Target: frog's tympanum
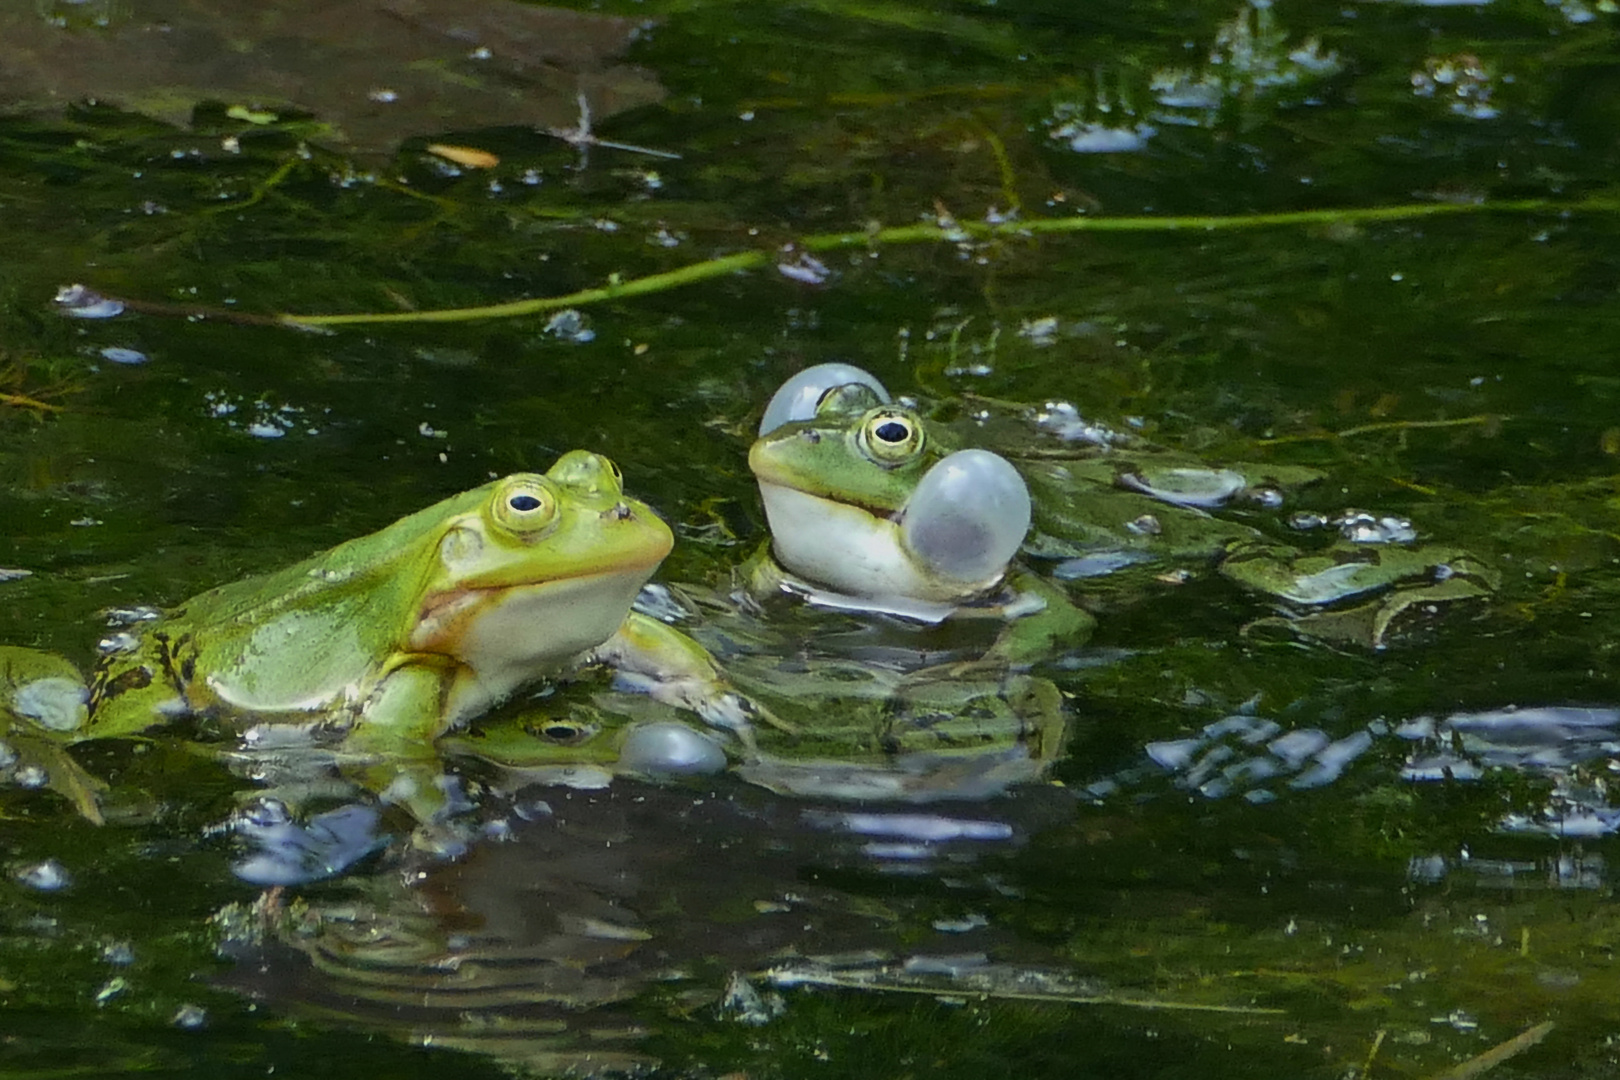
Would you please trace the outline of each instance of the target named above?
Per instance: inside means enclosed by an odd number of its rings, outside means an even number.
[[[588,664],[606,664],[661,700],[695,709],[708,722],[746,736],[749,707],[726,688],[708,655],[688,638],[630,609],[634,597],[672,547],[672,532],[646,505],[625,496],[617,467],[598,455],[577,450],[563,456],[546,474],[516,474],[469,491],[283,570],[213,589],[108,639],[88,687],[62,658],[23,648],[0,649],[0,694],[9,755],[22,750],[91,817],[96,813],[93,785],[61,750],[62,743],[136,735],[180,717],[199,717],[258,733],[295,726],[338,750],[340,757],[421,816],[432,816],[439,795],[410,789],[434,775],[435,739],[488,711],[525,686]]]
[[[1000,447],[1012,460],[985,449],[958,449],[977,432],[986,441],[996,428],[985,415],[952,427],[893,400],[877,378],[848,364],[823,364],[803,371],[785,383],[766,408],[750,457],[769,521],[776,576],[766,584],[807,595],[813,602],[867,607],[931,619],[994,608],[1015,619],[991,656],[1016,663],[1049,656],[1054,645],[1079,643],[1090,620],[1070,613],[1061,592],[1016,569],[1015,553],[1055,560],[1054,577],[1108,583],[1129,577],[1127,567],[1169,580],[1200,563],[1277,602],[1290,626],[1306,634],[1382,647],[1392,619],[1411,608],[1484,595],[1491,577],[1465,551],[1420,544],[1404,521],[1346,513],[1338,540],[1309,553],[1273,539],[1238,516],[1281,503],[1282,491],[1317,479],[1313,470],[1284,466],[1210,468],[1196,459],[1057,412],[1044,417],[1044,440]]]

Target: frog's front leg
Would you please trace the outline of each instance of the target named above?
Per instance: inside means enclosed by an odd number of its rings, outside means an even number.
[[[343,743],[344,752],[355,757],[349,769],[366,788],[388,802],[405,807],[420,824],[436,823],[461,806],[445,776],[435,741],[447,729],[446,704],[456,676],[453,664],[432,658],[410,657],[387,671],[361,706]]]
[[[730,687],[711,655],[697,641],[660,621],[633,611],[613,636],[584,656],[585,663],[600,663],[613,667],[623,683],[664,703],[691,710],[712,726],[734,732],[751,753],[754,748],[752,723],[756,718],[790,733],[796,733],[790,725]]]
[[[1088,612],[1076,606],[1061,588],[1032,573],[1019,573],[1010,584],[1019,595],[1015,604],[1028,606],[1031,610],[1023,614],[1015,613],[982,660],[987,663],[1016,670],[1026,670],[1037,662],[1049,659],[1088,640],[1096,625],[1095,618]]]

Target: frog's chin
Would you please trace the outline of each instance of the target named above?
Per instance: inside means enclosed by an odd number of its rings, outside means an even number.
[[[508,697],[514,690],[562,667],[612,636],[622,624],[636,595],[655,567],[647,566],[496,589],[464,590],[455,600],[437,605],[433,617],[419,625],[411,641],[414,649],[451,655],[463,665],[446,702],[446,719],[451,723],[479,714]]]
[[[772,535],[772,547],[778,561],[794,574],[849,596],[877,599],[900,598],[938,603],[957,603],[976,596],[997,585],[1001,573],[983,581],[965,582],[931,572],[906,549],[898,522],[867,510],[762,480],[759,485]]]

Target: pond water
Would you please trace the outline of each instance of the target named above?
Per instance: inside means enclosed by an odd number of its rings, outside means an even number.
[[[456,861],[408,852],[402,834],[343,873],[267,896],[238,876],[247,840],[224,825],[256,789],[246,769],[177,736],[80,745],[76,759],[112,785],[104,826],[9,773],[0,815],[0,1072],[6,1075],[411,1076],[658,1068],[673,1076],[1286,1076],[1613,1075],[1620,984],[1612,782],[1620,731],[1612,622],[1620,612],[1620,370],[1620,12],[1610,0],[1375,3],[691,2],[603,3],[563,31],[512,3],[282,3],[280,20],[247,19],[230,6],[60,1],[8,14],[0,66],[0,428],[0,642],[51,649],[89,667],[109,609],[166,605],[371,531],[446,496],[581,447],[608,455],[678,537],[657,578],[681,596],[720,595],[767,534],[746,453],[773,389],[805,365],[843,359],[929,401],[1070,403],[1080,415],[1206,458],[1321,471],[1281,512],[1408,518],[1423,542],[1468,552],[1501,578],[1484,601],[1407,613],[1380,648],[1292,632],[1268,603],[1208,570],[1096,600],[1098,631],[1036,667],[1063,692],[1068,737],[1046,776],[1000,795],[915,806],[775,794],[737,774],[683,783],[517,784],[461,759],[480,839]],[[618,285],[531,313],[294,326],[278,316],[413,315],[571,294]]]

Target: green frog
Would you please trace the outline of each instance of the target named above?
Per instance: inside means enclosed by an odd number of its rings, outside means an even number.
[[[874,376],[848,364],[823,364],[788,379],[767,407],[749,456],[772,532],[769,552],[751,571],[755,592],[794,591],[821,605],[885,610],[929,622],[977,614],[1005,618],[1009,624],[985,659],[1023,665],[1083,641],[1094,622],[1058,587],[1019,567],[1017,554],[1055,560],[1054,577],[1100,581],[1183,580],[1198,566],[1216,565],[1222,575],[1278,603],[1286,624],[1305,634],[1382,647],[1393,619],[1410,608],[1482,596],[1494,586],[1493,575],[1462,549],[1412,543],[1416,536],[1404,522],[1351,513],[1337,520],[1342,536],[1311,553],[1272,539],[1251,524],[1213,512],[1275,507],[1287,490],[1317,480],[1315,470],[1274,466],[1210,467],[1194,458],[1053,410],[1041,418],[1047,441],[1007,438],[990,411],[971,412],[954,427],[895,400]],[[963,443],[1000,436],[1008,456]]]
[[[441,810],[435,743],[532,684],[591,665],[606,665],[659,700],[694,710],[708,723],[749,739],[752,705],[729,689],[709,655],[690,638],[630,608],[638,591],[673,547],[672,530],[644,504],[625,495],[618,467],[600,455],[577,450],[562,456],[546,474],[518,473],[455,496],[382,529],[273,573],[214,588],[165,613],[147,612],[102,643],[102,657],[87,685],[68,660],[18,646],[0,649],[0,717],[7,764],[40,786],[47,781],[97,819],[96,786],[60,748],[84,740],[136,736],[181,717],[200,717],[253,735],[295,727],[315,742],[335,747],[341,760],[425,821]]]
[[[1279,606],[1276,624],[1314,636],[1382,646],[1392,620],[1412,607],[1485,595],[1492,576],[1461,549],[1414,543],[1401,522],[1351,514],[1337,522],[1341,536],[1308,552],[1276,540],[1249,521],[1275,509],[1283,494],[1318,480],[1315,470],[1277,465],[1216,467],[1050,408],[1037,427],[976,408],[954,424],[893,399],[875,376],[846,364],[811,367],[788,381],[767,406],[750,457],[771,529],[770,543],[741,571],[747,587],[738,595],[687,583],[643,593],[642,607],[686,628],[725,662],[728,677],[784,723],[762,729],[751,754],[728,754],[685,726],[632,716],[633,702],[601,700],[565,719],[486,725],[453,739],[458,749],[522,769],[530,778],[602,787],[616,774],[687,761],[694,772],[725,769],[771,790],[800,797],[921,802],[985,796],[1043,775],[1061,751],[1067,721],[1061,692],[1032,668],[1086,642],[1096,617],[1068,594],[1073,579],[1082,603],[1105,609],[1147,589],[1163,590],[1209,567]],[[785,594],[809,603],[776,603]]]

